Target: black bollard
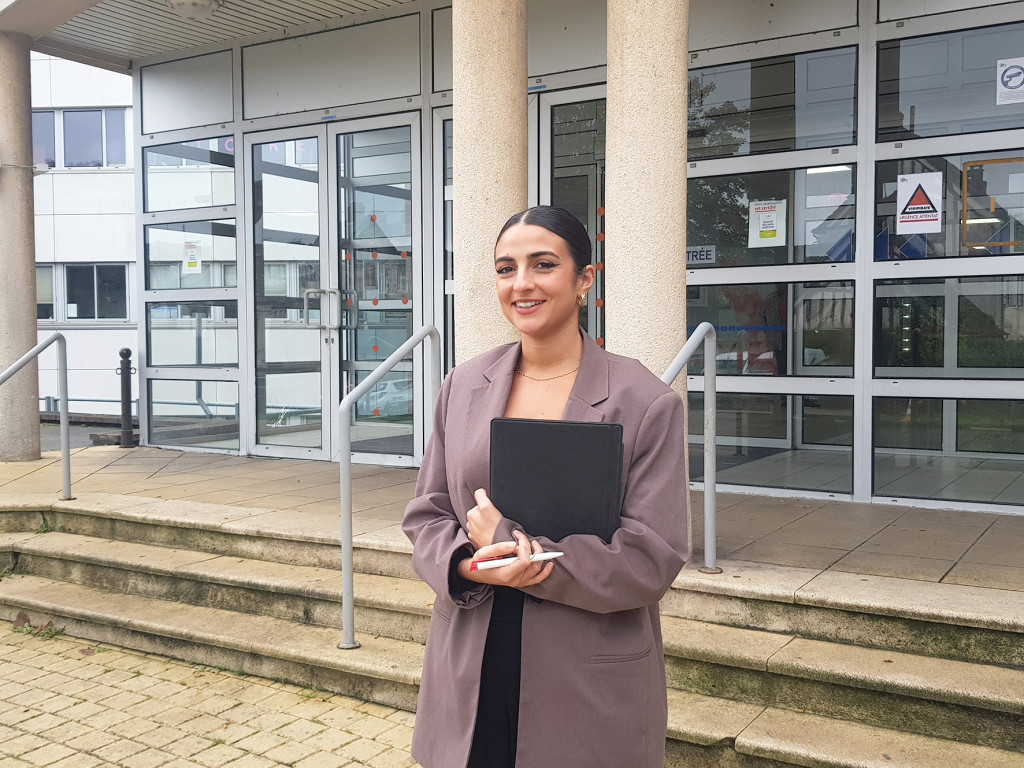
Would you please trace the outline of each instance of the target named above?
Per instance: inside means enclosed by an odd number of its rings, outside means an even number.
[[[131,349],[122,347],[119,352],[121,360],[120,365],[116,372],[120,375],[121,387],[121,434],[120,447],[125,448],[134,447],[136,443],[133,431],[132,417],[131,378],[135,371],[131,364]]]

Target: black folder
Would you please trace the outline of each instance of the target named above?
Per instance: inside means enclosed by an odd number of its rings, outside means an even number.
[[[621,424],[496,418],[491,423],[490,464],[490,499],[504,516],[521,524],[527,534],[558,541],[572,534],[594,534],[608,543],[619,525],[623,455]]]

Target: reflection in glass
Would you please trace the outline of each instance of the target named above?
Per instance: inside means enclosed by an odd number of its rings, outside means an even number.
[[[89,110],[87,111],[64,111],[63,116],[64,150],[64,167],[103,167],[103,149],[102,132],[103,112],[99,110]]]
[[[255,331],[257,439],[260,444],[322,448],[322,423],[321,324],[327,324],[327,303],[318,294],[309,298],[310,318],[304,317],[304,290],[321,288],[320,248],[318,139],[309,138],[253,145],[253,271],[255,294]]]
[[[32,124],[33,164],[45,163],[51,168],[55,166],[56,149],[55,128],[55,113],[50,111],[32,113]]]
[[[151,303],[146,305],[149,364],[153,366],[238,366],[237,301],[201,301],[199,302]]]
[[[54,269],[52,265],[37,265],[35,269],[36,275],[36,286],[37,320],[55,320],[54,309],[54,296],[53,275]]]
[[[770,376],[793,374],[812,376],[849,376],[853,375],[854,341],[854,291],[852,282],[829,283],[780,283],[691,286],[687,288],[688,329],[690,333],[702,322],[710,322],[717,330],[716,370],[719,375]],[[705,362],[699,350],[687,367],[691,376],[703,373]]]
[[[875,281],[875,321],[874,338],[875,376],[890,377],[977,378],[1024,379],[1024,275],[961,278],[937,278],[895,281]]]
[[[605,334],[605,275],[604,266],[606,253],[602,233],[603,227],[606,124],[606,100],[599,99],[553,106],[551,110],[552,156],[551,204],[569,210],[583,223],[590,236],[593,262],[597,268],[594,285],[588,293],[587,305],[580,309],[579,324],[601,344]]]
[[[844,493],[852,492],[853,400],[851,396],[813,395],[746,394],[719,392],[717,397],[718,419],[718,437],[716,449],[717,482],[727,484]],[[692,480],[703,480],[703,393],[689,392],[690,474]]]
[[[1024,159],[1018,151],[968,155],[935,156],[877,163],[876,177],[874,256],[875,261],[1003,255],[1024,253]],[[943,200],[934,202],[940,213],[941,231],[933,233],[900,233],[897,218],[898,178],[904,174],[938,173],[942,175]]]
[[[691,70],[689,78],[689,132],[688,155],[691,160],[851,144],[855,141],[856,115],[856,48],[850,47],[727,64]]]
[[[712,260],[688,264],[689,268],[735,267],[797,263],[846,262],[855,260],[855,168],[846,164],[821,167],[724,176],[692,177],[688,180],[688,202],[687,245],[688,249],[711,248],[716,253]],[[785,205],[785,243],[764,247],[751,247],[751,204],[759,201],[783,201]]]
[[[145,226],[146,290],[164,290],[186,288],[236,287],[236,263],[235,220],[221,220]]]
[[[238,382],[186,380],[150,380],[149,385],[149,443],[158,446],[215,448],[238,451],[240,446],[238,392]]]
[[[914,398],[874,398],[874,494],[883,496],[923,498],[939,500],[1024,505],[1024,400],[936,399]]]
[[[1024,101],[997,102],[996,93],[997,61],[1020,57],[1024,24],[1019,23],[898,40],[878,41],[878,141],[895,141],[925,137],[1019,128],[1024,122]]]
[[[412,334],[413,284],[413,220],[412,131],[408,125],[391,128],[338,135],[338,213],[340,282],[343,306],[344,393],[352,390],[381,361],[397,349]],[[411,355],[358,402],[352,414],[353,451],[362,452],[412,455],[412,362]]]
[[[230,205],[234,204],[234,138],[229,136],[217,138],[148,147],[143,150],[145,211],[156,211]]]
[[[444,202],[443,219],[444,279],[448,281],[454,279],[453,212],[452,194],[453,184],[453,121],[449,119],[443,121],[444,166],[443,197]],[[444,369],[446,373],[455,366],[455,340],[454,295],[446,290],[444,297]]]

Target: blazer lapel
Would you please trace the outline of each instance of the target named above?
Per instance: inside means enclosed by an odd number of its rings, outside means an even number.
[[[581,332],[583,340],[583,352],[579,370],[562,417],[566,421],[600,422],[604,420],[604,413],[594,406],[608,399],[609,391],[609,371],[607,355],[588,334]]]

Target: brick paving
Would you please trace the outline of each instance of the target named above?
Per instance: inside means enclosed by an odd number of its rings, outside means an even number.
[[[0,768],[90,768],[116,765],[125,768],[264,768],[283,765],[298,768],[410,768],[416,765],[409,753],[415,714],[309,689],[63,636],[48,637],[14,629],[10,622],[0,622]]]

